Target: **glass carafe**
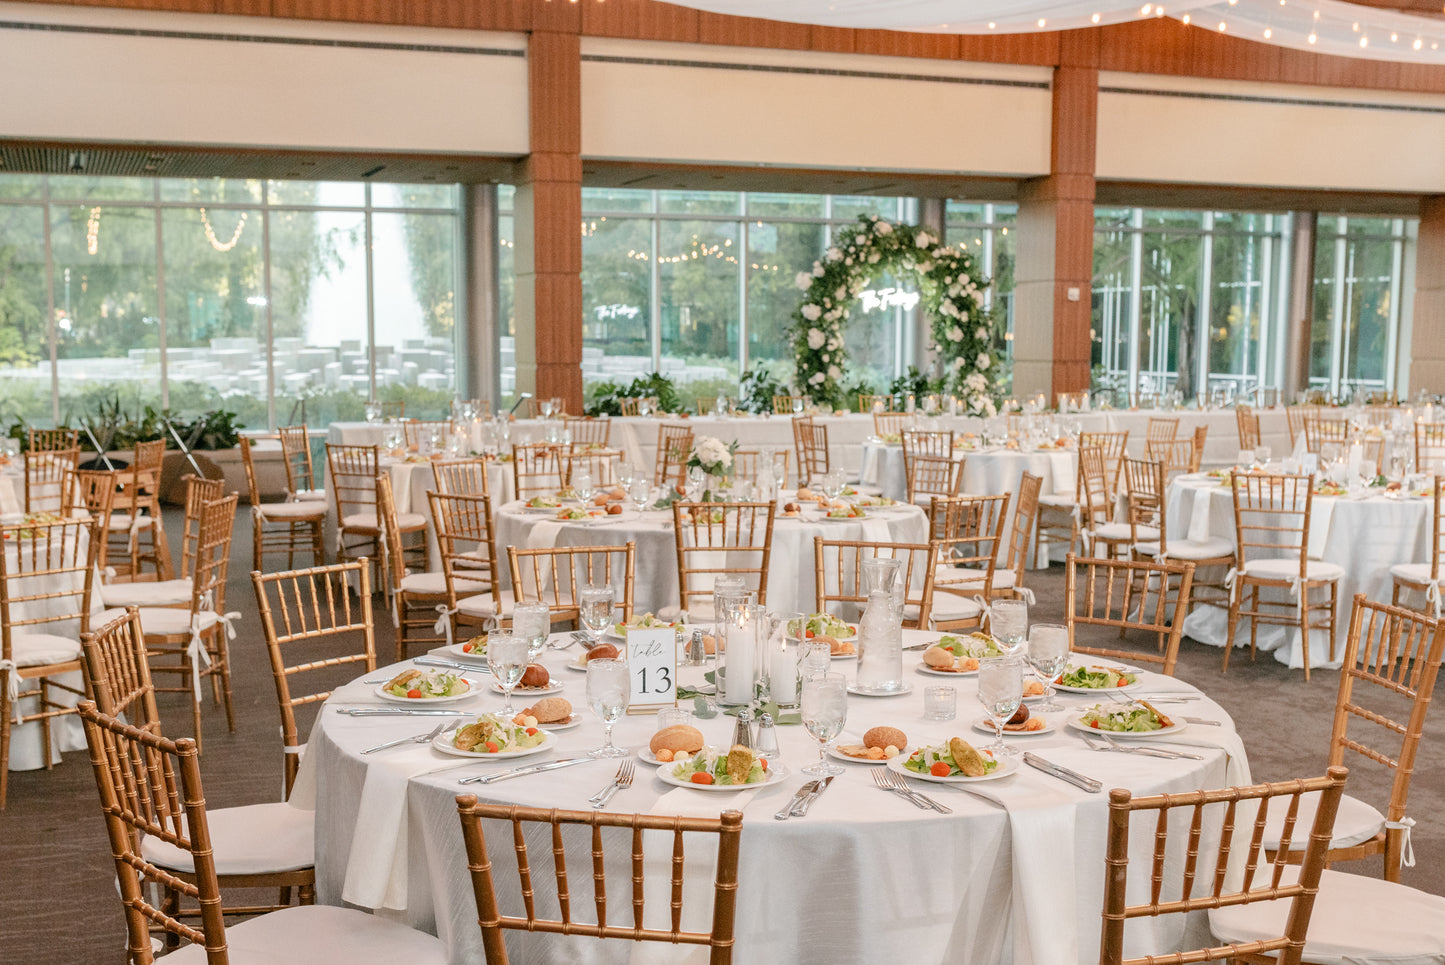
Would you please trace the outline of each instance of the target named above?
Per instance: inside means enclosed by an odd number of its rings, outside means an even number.
[[[859,625],[856,683],[855,688],[859,693],[876,694],[900,692],[905,689],[902,664],[901,609],[896,607],[889,592],[879,588],[871,591]]]

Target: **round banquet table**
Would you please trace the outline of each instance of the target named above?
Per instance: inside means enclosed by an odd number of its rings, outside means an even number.
[[[950,815],[921,810],[873,785],[869,764],[850,763],[804,817],[779,822],[772,817],[807,778],[799,769],[817,759],[817,746],[800,726],[778,726],[780,777],[762,788],[713,793],[668,785],[640,761],[633,785],[613,797],[611,811],[710,817],[731,808],[743,811],[735,963],[866,963],[900,960],[900,948],[913,963],[1084,963],[1097,961],[1108,794],[1087,792],[1024,765],[999,780],[969,785],[979,796],[947,785],[911,783],[951,807]],[[292,802],[316,808],[318,901],[376,909],[443,938],[453,963],[482,961],[481,938],[453,799],[467,791],[488,802],[587,810],[587,797],[611,781],[616,762],[599,760],[490,785],[458,785],[457,779],[520,764],[581,756],[602,742],[602,724],[584,705],[585,675],[564,668],[579,651],[549,651],[544,659],[582,720],[578,727],[557,732],[557,745],[529,758],[494,763],[448,757],[428,745],[409,744],[363,757],[366,746],[431,730],[431,718],[344,716],[338,710],[382,705],[373,685],[357,681],[335,691],[317,719]],[[1142,793],[1174,792],[1250,781],[1247,760],[1229,717],[1213,701],[1203,698],[1165,710],[1221,721],[1149,742],[1198,754],[1200,761],[1090,752],[1057,714],[1048,716],[1056,731],[1009,742],[1103,782]],[[880,723],[900,727],[914,745],[967,734],[980,747],[988,738],[969,727],[981,714],[974,676],[958,676],[958,720],[926,723],[921,716],[923,686],[939,679],[905,670],[913,692],[889,698],[850,697],[844,743]],[[706,961],[706,950],[512,933],[506,939],[513,962],[619,963],[639,960]],[[1204,921],[1170,916],[1130,928],[1129,955],[1198,947]],[[706,930],[710,919],[713,860],[700,838],[688,842],[684,927]],[[504,914],[521,911],[511,836],[506,827],[486,828]],[[628,835],[608,841],[609,920],[631,922]],[[579,834],[566,849],[575,915],[593,921],[588,835]],[[544,831],[529,844],[540,913],[555,914],[549,838]],[[1129,898],[1139,901],[1147,889],[1153,822],[1137,822],[1131,846],[1140,857]],[[657,725],[651,717],[625,716],[615,725],[614,742],[634,750],[644,746]],[[668,913],[666,878],[670,839],[646,872],[660,877],[660,895],[647,890],[647,924]],[[472,674],[480,692],[456,706],[469,714],[499,711],[502,698],[488,691],[486,674]],[[711,744],[729,743],[735,720],[722,716],[695,721]],[[1180,681],[1146,672],[1147,692],[1197,692]],[[1093,704],[1093,699],[1060,694],[1071,714]],[[681,683],[701,683],[701,668],[683,668]],[[905,644],[933,638],[922,631],[905,631]],[[370,676],[381,680],[405,668],[398,664]],[[839,660],[834,667],[852,676],[852,660]]]
[[[1330,660],[1330,641],[1324,629],[1311,630],[1310,661],[1311,668],[1339,668],[1348,632],[1351,602],[1358,592],[1373,600],[1389,601],[1392,585],[1389,567],[1401,563],[1430,561],[1431,502],[1425,497],[1387,497],[1372,489],[1373,495],[1334,497],[1315,495],[1308,544],[1309,557],[1338,565],[1345,570],[1339,584],[1334,659]],[[1167,495],[1167,531],[1171,538],[1236,540],[1232,497],[1227,481],[1202,474],[1180,476],[1171,482]],[[1302,636],[1299,629],[1261,623],[1258,632],[1258,649],[1272,651],[1276,660],[1293,668],[1303,668]],[[1223,647],[1228,635],[1227,608],[1199,605],[1186,618],[1185,634],[1200,642]],[[1233,645],[1248,647],[1249,622],[1241,617]],[[1287,599],[1283,592],[1274,595],[1263,589],[1264,599]]]
[[[496,538],[499,556],[505,556],[505,547],[532,548],[600,545],[619,546],[636,541],[633,612],[656,612],[680,602],[677,550],[671,510],[637,512],[629,509],[620,517],[599,517],[594,521],[560,522],[549,513],[528,512],[521,501],[500,506],[495,513]],[[861,520],[830,520],[811,510],[801,517],[775,516],[767,588],[767,606],[779,611],[812,611],[815,601],[814,538],[879,542],[926,543],[929,536],[926,515],[919,507],[901,505],[894,507],[868,507],[868,518]],[[625,575],[619,570],[613,573],[613,584],[621,586]],[[502,570],[509,571],[504,558],[500,560]]]

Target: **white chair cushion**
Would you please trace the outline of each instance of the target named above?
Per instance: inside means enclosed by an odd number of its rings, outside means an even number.
[[[101,598],[106,607],[124,608],[130,606],[144,606],[157,607],[189,604],[192,595],[193,581],[189,579],[176,579],[167,581],[133,582],[106,584],[101,587]]]
[[[1314,965],[1370,965],[1377,962],[1392,965],[1438,965],[1445,960],[1445,898],[1385,880],[1325,870],[1312,912],[1303,958]],[[1209,911],[1210,930],[1222,942],[1245,942],[1283,935],[1290,901],[1276,900]],[[1297,881],[1298,869],[1290,866],[1284,874],[1285,881]]]
[[[42,633],[21,633],[12,637],[12,657],[18,667],[51,665],[73,661],[79,658],[81,649],[78,641],[57,635]]]
[[[1040,494],[1039,499],[1040,506],[1050,509],[1069,511],[1077,509],[1079,505],[1076,494],[1070,493],[1054,493],[1050,494]]]
[[[440,572],[429,572],[417,574],[408,574],[401,580],[400,589],[405,592],[432,595],[445,594],[447,591],[444,574]],[[488,585],[485,581],[469,580],[458,578],[455,581],[458,593],[478,593],[487,589]]]
[[[1372,806],[1349,795],[1342,795],[1330,844],[1331,848],[1348,848],[1373,839],[1384,827],[1385,817]],[[1302,851],[1307,847],[1308,834],[1314,820],[1319,801],[1319,794],[1313,793],[1301,798],[1295,826],[1292,832],[1291,851]],[[1264,847],[1272,851],[1279,848],[1288,806],[1286,802],[1279,802],[1278,807],[1271,807],[1267,818],[1262,841]]]
[[[176,608],[142,607],[139,612],[143,635],[170,635],[189,634],[192,630],[190,608]],[[218,623],[218,616],[214,611],[204,610],[197,613],[197,629],[204,631]]]
[[[371,512],[350,514],[342,518],[341,525],[343,529],[361,532],[379,532],[379,526],[376,515]],[[412,531],[426,528],[426,517],[420,514],[412,513],[398,513],[398,527],[403,531]]]
[[[125,608],[117,607],[110,607],[97,614],[92,613],[89,624],[92,631],[97,630],[116,619],[127,615],[127,611]]]
[[[1390,574],[1394,579],[1415,584],[1427,585],[1432,582],[1430,563],[1408,563],[1395,565],[1390,568]]]
[[[261,513],[269,520],[317,520],[324,519],[327,513],[327,506],[314,500],[290,502],[263,503],[259,508]]]
[[[229,961],[234,965],[295,965],[298,961],[313,965],[356,965],[369,962],[404,962],[410,965],[442,965],[446,960],[445,947],[440,939],[391,920],[349,908],[320,905],[291,907],[226,927]],[[167,965],[206,965],[205,948],[192,944],[165,955]]]
[[[1249,560],[1242,569],[1245,574],[1265,579],[1280,580],[1289,580],[1297,576],[1299,572],[1298,561],[1291,559]],[[1334,581],[1343,577],[1344,569],[1340,566],[1322,561],[1311,560],[1307,562],[1306,579],[1313,581]]]
[[[1133,539],[1135,530],[1125,523],[1111,522],[1098,525],[1090,531],[1093,538],[1112,541],[1129,540]],[[1158,530],[1152,527],[1140,526],[1136,528],[1140,540],[1157,540],[1159,536]]]
[[[293,501],[307,501],[324,500],[328,497],[324,489],[312,489],[310,490],[301,490],[291,493],[290,496]]]
[[[1230,541],[1220,538],[1209,538],[1203,541],[1183,540],[1171,540],[1168,544],[1167,558],[1189,561],[1227,557],[1232,557],[1234,553],[1234,546]],[[1140,542],[1134,547],[1137,552],[1152,557],[1158,555],[1159,549],[1157,540],[1150,542]]]
[[[492,595],[489,593],[460,599],[457,607],[460,615],[475,618],[485,618],[497,616]],[[501,605],[501,617],[509,615],[514,604],[514,596],[511,589],[499,589],[498,594]]]
[[[937,622],[951,622],[975,620],[981,615],[982,609],[978,603],[969,598],[946,592],[944,593],[935,593],[930,618]],[[916,617],[916,609],[910,606],[905,608],[905,617]]]
[[[207,810],[207,822],[215,855],[216,871],[219,875],[263,874],[299,870],[314,866],[314,827],[317,813],[280,802]],[[190,853],[154,837],[145,837],[140,845],[143,857],[160,867],[187,872],[194,870]]]

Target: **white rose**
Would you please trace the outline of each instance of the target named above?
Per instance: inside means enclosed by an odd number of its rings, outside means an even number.
[[[723,448],[720,453],[716,461],[720,463],[724,469],[731,467],[733,461],[732,456],[727,450],[726,448]]]
[[[988,331],[986,327],[981,326],[976,329],[975,336],[979,339],[984,339],[988,337]]]
[[[808,273],[800,272],[795,276],[795,285],[801,290],[806,290],[811,286],[812,278]]]
[[[934,262],[930,260],[919,263],[917,267],[920,272],[925,274],[931,271],[934,267]]]
[[[875,226],[875,230],[878,235],[887,235],[891,234],[893,229],[891,223],[881,220],[876,222]]]
[[[875,264],[879,261],[881,256],[877,251],[870,253],[867,261],[871,264]]]
[[[851,256],[844,259],[844,264],[847,266],[851,266],[853,263],[853,259]]]
[[[956,357],[952,363],[952,367],[956,369],[960,369],[964,366],[964,361],[962,357]]]
[[[834,297],[840,300],[846,300],[849,294],[848,290],[846,286],[841,286],[834,292]]]
[[[859,234],[854,237],[855,244],[861,245],[866,243],[867,239],[865,235]]]
[[[842,339],[836,336],[827,342],[827,349],[830,351],[834,351],[842,347]]]
[[[988,417],[993,417],[997,415],[997,411],[996,407],[991,399],[985,398],[984,401],[984,410]]]
[[[927,248],[932,240],[926,232],[920,231],[915,238],[915,246],[919,248]]]
[[[976,368],[982,371],[988,369],[991,363],[990,356],[986,353],[980,353],[976,362]]]
[[[966,387],[975,392],[983,392],[987,387],[987,377],[975,371],[964,378]]]
[[[962,328],[956,325],[947,332],[949,341],[958,342],[962,340],[964,334]]]
[[[816,350],[820,348],[826,340],[826,336],[824,332],[817,328],[811,328],[807,335],[807,343],[810,349]],[[817,306],[808,306],[815,308]]]
[[[821,278],[825,273],[825,269],[821,263],[815,261],[812,271],[812,277],[817,278]]]
[[[815,321],[821,316],[822,312],[821,307],[815,304],[807,304],[802,307],[800,311],[801,315],[808,321]]]
[[[827,261],[832,262],[837,262],[843,257],[841,251],[835,247],[830,247],[827,251],[825,256]]]
[[[828,377],[834,380],[842,379],[842,371],[835,365],[830,365],[827,371]]]
[[[809,384],[814,385],[818,385],[822,383],[827,379],[824,373],[819,372],[811,376],[808,380]]]

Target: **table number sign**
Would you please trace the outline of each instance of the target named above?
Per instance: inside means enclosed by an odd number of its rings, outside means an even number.
[[[629,714],[643,714],[656,713],[660,708],[676,706],[677,632],[669,627],[650,629],[631,629],[626,632],[630,686]]]

